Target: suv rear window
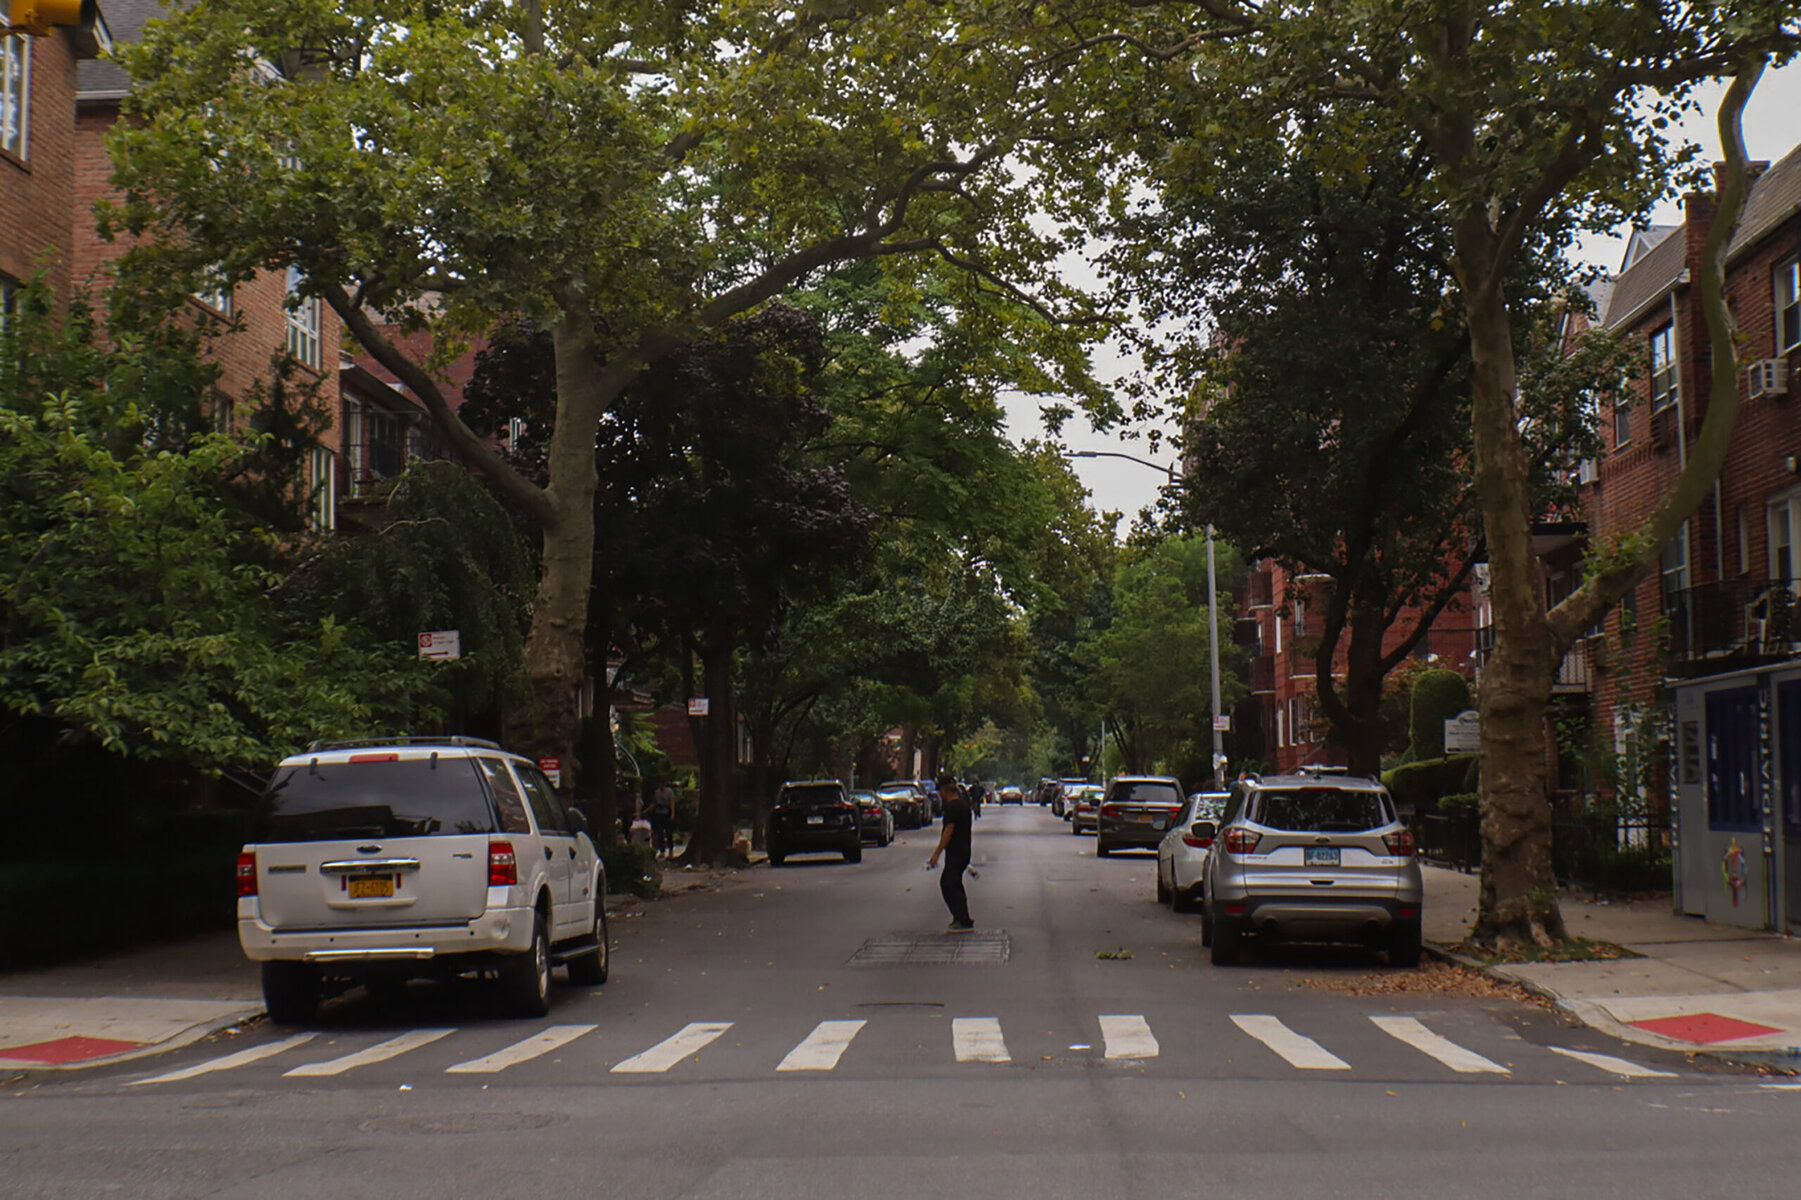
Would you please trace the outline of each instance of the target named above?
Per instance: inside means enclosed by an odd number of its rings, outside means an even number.
[[[487,792],[468,757],[438,757],[362,763],[330,762],[298,764],[280,769],[259,801],[250,839],[257,843],[489,833],[498,831]]]
[[[1275,830],[1288,831],[1354,832],[1376,828],[1392,822],[1393,816],[1385,797],[1380,792],[1317,787],[1288,790],[1271,790],[1258,793],[1253,818],[1258,823]]]
[[[791,806],[813,808],[824,807],[841,803],[845,798],[842,790],[835,785],[823,784],[782,788],[777,804]]]
[[[1169,784],[1150,782],[1137,782],[1129,784],[1117,783],[1112,786],[1109,796],[1110,802],[1142,802],[1162,804],[1181,804],[1183,798],[1179,789]]]

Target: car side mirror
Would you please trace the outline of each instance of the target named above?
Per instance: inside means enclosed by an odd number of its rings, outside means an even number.
[[[574,834],[585,834],[590,832],[589,822],[583,810],[578,807],[571,806],[567,811],[569,830]]]

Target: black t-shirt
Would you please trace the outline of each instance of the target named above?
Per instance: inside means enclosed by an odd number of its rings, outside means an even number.
[[[967,859],[971,853],[971,836],[972,818],[969,804],[961,796],[954,798],[946,798],[943,805],[943,821],[952,831],[947,848],[947,855]]]

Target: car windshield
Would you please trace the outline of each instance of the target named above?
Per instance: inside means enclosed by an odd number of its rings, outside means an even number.
[[[1113,785],[1112,801],[1119,803],[1150,803],[1176,805],[1181,803],[1182,797],[1179,789],[1170,784],[1158,782],[1134,782],[1129,784],[1119,783]]]
[[[316,762],[291,765],[279,770],[260,800],[253,824],[252,841],[262,843],[482,833],[497,832],[493,808],[473,763],[466,756],[437,756],[368,762]]]
[[[910,789],[897,788],[893,789],[884,789],[878,793],[879,797],[885,800],[897,800],[906,801],[915,798],[916,794]]]
[[[806,786],[787,787],[782,790],[778,803],[782,805],[805,807],[824,807],[840,803],[844,799],[841,791],[836,785],[822,784]]]
[[[1374,791],[1316,787],[1261,792],[1258,799],[1255,820],[1266,827],[1284,831],[1352,832],[1377,828],[1393,820],[1384,795]]]

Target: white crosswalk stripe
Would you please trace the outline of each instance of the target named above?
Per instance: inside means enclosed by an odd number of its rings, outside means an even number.
[[[1430,1030],[1415,1018],[1396,1016],[1370,1016],[1372,1023],[1393,1037],[1415,1048],[1460,1073],[1487,1073],[1508,1074],[1510,1069],[1468,1050]]]
[[[522,1062],[529,1061],[558,1048],[592,1031],[596,1026],[592,1024],[552,1025],[536,1034],[493,1053],[448,1067],[446,1074],[495,1073]]]
[[[1156,1058],[1160,1051],[1159,1043],[1142,1015],[1101,1015],[1099,1019],[1106,1056],[1108,1060],[1131,1060]]]
[[[953,1018],[953,1043],[958,1062],[976,1062],[1009,1063],[1011,1059],[1003,1037],[999,1020],[995,1018],[960,1018]]]
[[[1291,1030],[1276,1017],[1262,1014],[1231,1014],[1231,1020],[1241,1029],[1297,1068],[1313,1070],[1350,1070],[1350,1064],[1326,1050],[1316,1042]]]
[[[457,1032],[454,1027],[415,1030],[362,1050],[334,1059],[302,1065],[286,1072],[286,1076],[305,1077],[335,1076],[358,1067],[388,1060]]]
[[[841,1057],[853,1039],[866,1024],[866,1020],[829,1020],[822,1022],[799,1044],[791,1050],[778,1066],[777,1071],[829,1071],[835,1069]]]
[[[732,1027],[733,1022],[696,1022],[688,1025],[675,1035],[639,1054],[620,1062],[611,1069],[613,1073],[655,1073],[666,1072],[677,1063],[704,1048]]]
[[[218,1071],[229,1070],[254,1063],[274,1056],[312,1040],[317,1033],[310,1032],[294,1035],[283,1040],[250,1048],[151,1078],[133,1081],[125,1086],[138,1086],[179,1081]]]
[[[1548,1046],[1552,1052],[1590,1065],[1617,1075],[1632,1078],[1676,1078],[1676,1073],[1643,1066],[1624,1059],[1604,1054],[1580,1051],[1554,1046]]]

